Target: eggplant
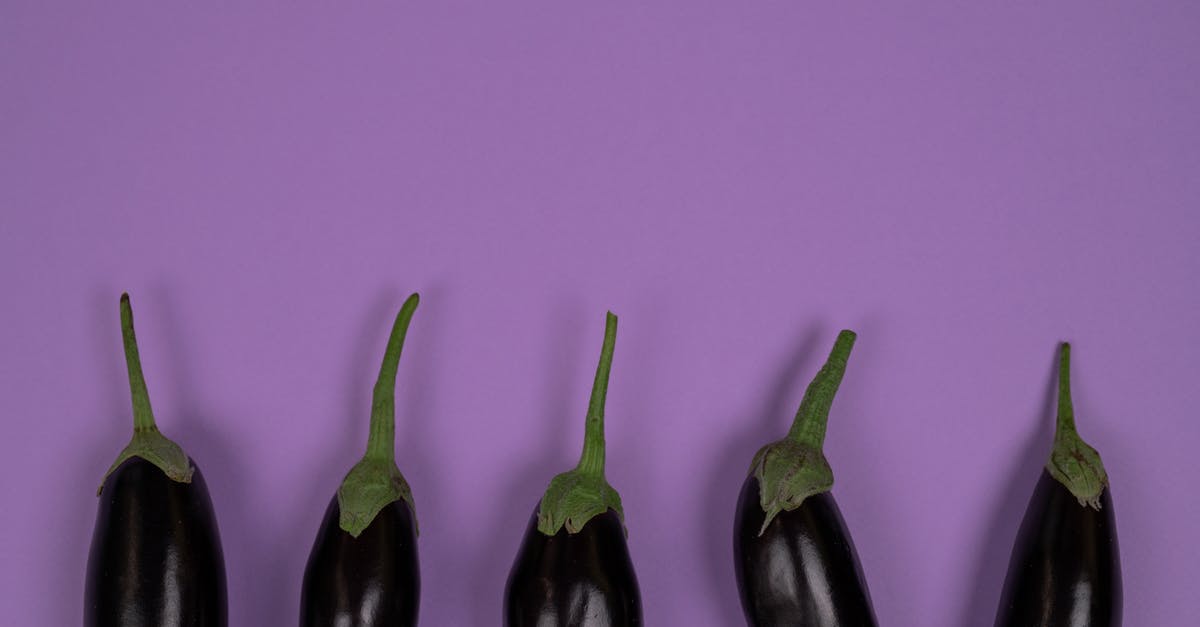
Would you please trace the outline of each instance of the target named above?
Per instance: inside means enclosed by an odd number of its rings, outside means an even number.
[[[504,603],[504,625],[508,627],[632,627],[642,625],[641,595],[626,541],[627,533],[620,496],[605,479],[604,409],[617,329],[617,317],[608,311],[603,344],[587,414],[583,450],[576,468],[553,477],[532,516],[506,583]]]
[[[368,441],[364,457],[350,469],[327,508],[308,559],[302,583],[300,626],[305,627],[409,627],[417,624],[420,588],[417,542],[418,527],[411,489],[395,463],[395,389],[398,365],[409,324],[419,302],[419,295],[411,294],[396,316],[374,390]]]
[[[1116,525],[1109,481],[1099,453],[1078,435],[1070,389],[1070,344],[1063,343],[1060,350],[1056,428],[1052,453],[1035,487],[1015,540],[995,622],[995,627],[1120,627],[1122,620],[1122,583]]]
[[[734,554],[737,585],[747,624],[753,627],[874,627],[877,623],[863,571],[849,531],[831,492],[834,475],[822,451],[830,408],[844,373],[856,335],[845,329],[838,336],[828,360],[809,385],[787,436],[758,450],[739,495],[734,528]]]
[[[108,470],[98,490],[99,506],[88,559],[85,586],[85,627],[224,627],[227,623],[227,593],[223,556],[216,518],[206,484],[196,463],[174,442],[165,437],[156,426],[139,355],[128,293],[120,298],[120,318],[133,407],[134,431],[131,440]]]

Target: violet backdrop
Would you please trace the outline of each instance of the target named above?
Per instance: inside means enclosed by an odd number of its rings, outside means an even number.
[[[735,496],[758,446],[784,433],[805,386],[843,326],[860,334],[827,434],[837,498],[856,541],[883,626],[990,626],[1015,530],[1050,444],[1055,342],[1075,342],[1075,395],[1082,434],[1102,452],[1113,483],[1126,586],[1126,625],[1158,627],[1196,616],[1200,393],[1200,251],[1200,5],[1195,2],[975,4],[662,3],[598,7],[559,2],[441,3],[437,6],[237,7],[7,2],[0,9],[0,461],[0,596],[8,625],[78,625],[98,480],[130,434],[131,418],[118,329],[118,294],[131,292],[158,424],[198,460],[211,487],[226,552],[232,625],[295,625],[303,567],[325,505],[365,443],[371,388],[393,314],[410,290],[423,295],[399,371],[398,461],[413,487],[422,526],[423,625],[498,625],[504,581],[529,514],[550,476],[574,464],[607,307],[622,316],[608,406],[609,478],[623,494],[648,625],[742,625],[730,563]]]

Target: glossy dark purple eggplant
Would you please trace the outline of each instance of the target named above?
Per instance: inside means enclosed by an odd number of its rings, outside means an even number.
[[[875,625],[876,621],[858,556],[843,518],[831,493],[827,492],[808,497],[797,509],[779,513],[759,536],[766,515],[759,503],[758,479],[747,477],[740,495],[736,523],[735,564],[740,594],[749,626],[828,626]]]
[[[407,331],[420,299],[415,293],[406,300],[395,319],[374,391],[367,451],[346,476],[327,509],[309,556],[302,584],[300,626],[305,627],[409,627],[417,625],[420,591],[420,579],[417,543],[418,528],[411,490],[395,463],[395,389],[398,365]]]
[[[1060,357],[1058,422],[1054,452],[1037,483],[1016,537],[995,623],[996,627],[1119,627],[1122,623],[1122,583],[1116,525],[1110,488],[1099,454],[1081,439],[1076,431],[1069,386],[1069,345],[1063,344]]]
[[[1111,497],[1107,489],[1100,496],[1100,510],[1080,505],[1077,499],[1065,486],[1043,471],[1035,489],[1016,539],[996,623],[997,627],[1069,625],[1084,627],[1117,627],[1121,626],[1122,594],[1118,546]]]
[[[85,627],[224,627],[227,623],[226,577],[217,523],[205,481],[199,469],[180,447],[157,431],[139,358],[128,294],[121,297],[121,318],[124,344],[134,411],[134,436],[110,468],[98,492],[100,500],[88,561],[85,583]]]
[[[587,414],[583,450],[577,467],[552,478],[528,526],[506,583],[504,602],[504,626],[509,627],[632,627],[643,625],[640,591],[626,542],[626,532],[620,496],[605,480],[604,408],[616,337],[617,319],[610,311],[607,315],[604,341]]]
[[[410,510],[403,501],[394,501],[385,507],[356,539],[339,526],[340,510],[335,496],[328,507],[306,568],[302,590],[302,626],[405,626],[417,624],[420,586],[416,528]]]
[[[563,529],[551,536],[539,532],[537,511],[532,515],[506,587],[505,625],[509,627],[590,626],[642,626],[641,602],[636,577],[626,543],[624,528],[616,513],[610,510],[593,518],[576,534]]]
[[[863,571],[849,531],[831,492],[833,476],[822,450],[829,410],[842,378],[855,337],[851,331],[841,331],[828,360],[808,388],[787,438],[766,445],[757,453],[739,495],[734,528],[734,558],[738,590],[747,624],[753,627],[874,627],[877,623]]]
[[[170,480],[159,468],[139,457],[123,462],[104,482],[88,563],[85,598],[86,627],[177,626],[185,627],[222,626],[227,624],[226,582],[219,533],[203,475],[195,468],[190,484]]]

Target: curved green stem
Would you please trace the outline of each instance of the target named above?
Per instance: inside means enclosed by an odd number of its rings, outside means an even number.
[[[607,391],[614,349],[617,326],[617,317],[609,311],[606,316],[606,325],[601,354],[594,381],[586,419],[584,444],[579,462],[576,468],[582,473],[598,477],[604,477],[606,449],[604,434],[604,416]]]
[[[538,530],[551,537],[564,528],[571,534],[579,532],[590,519],[611,509],[624,521],[623,509],[619,494],[608,483],[604,476],[605,464],[604,418],[606,397],[614,350],[618,318],[611,312],[607,312],[605,333],[586,418],[584,444],[578,464],[574,469],[557,475],[552,479],[541,500],[538,513]]]
[[[856,333],[844,329],[839,334],[827,360],[809,385],[786,437],[763,447],[757,452],[752,462],[750,472],[758,480],[760,492],[760,504],[766,514],[760,535],[780,512],[796,509],[810,496],[828,491],[832,488],[834,477],[823,451],[829,413],[836,393],[844,376],[849,356],[856,338]]]
[[[844,375],[850,353],[856,338],[856,333],[844,329],[839,334],[827,360],[807,388],[787,437],[797,443],[822,449],[825,438],[829,414],[833,401]]]
[[[415,506],[409,485],[395,464],[395,388],[399,361],[409,325],[419,303],[419,295],[414,293],[405,302],[396,316],[373,392],[372,412],[367,446],[364,456],[349,472],[339,487],[338,494],[340,512],[339,523],[341,528],[355,537],[359,536],[369,525],[383,508],[395,501],[402,500],[409,506],[416,524]]]
[[[1100,510],[1100,496],[1109,481],[1099,453],[1082,439],[1077,431],[1070,387],[1070,344],[1065,342],[1060,347],[1058,382],[1058,401],[1054,447],[1047,465],[1047,471],[1071,491],[1081,505]]]
[[[161,434],[156,425],[140,359],[129,295],[125,292],[120,299],[120,318],[124,351],[132,400],[134,424],[133,434],[129,444],[123,449],[106,473],[97,492],[98,496],[102,491],[104,482],[119,466],[130,458],[139,457],[157,466],[172,480],[186,483],[191,481],[193,469],[187,456],[178,445]]]
[[[405,302],[396,317],[373,392],[372,411],[369,436],[366,455],[391,461],[394,457],[395,433],[395,389],[397,377],[398,365],[409,325],[419,302],[419,295],[413,294]]]
[[[157,429],[144,376],[133,323],[133,317],[129,295],[125,293],[120,298],[120,318],[124,351],[132,400],[134,431],[147,431]]]

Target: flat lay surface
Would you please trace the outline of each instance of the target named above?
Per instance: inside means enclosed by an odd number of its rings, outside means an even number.
[[[8,1],[0,9],[0,291],[0,601],[10,625],[79,625],[98,484],[133,427],[118,318],[118,296],[130,292],[157,425],[202,466],[224,545],[231,625],[296,625],[304,565],[331,496],[365,447],[372,389],[393,317],[409,292],[422,294],[398,369],[396,451],[419,517],[422,625],[499,625],[504,583],[536,501],[553,475],[576,464],[607,309],[621,316],[607,403],[607,477],[622,496],[646,625],[743,625],[732,564],[736,498],[757,449],[785,434],[804,390],[843,327],[859,334],[830,417],[825,450],[837,479],[832,492],[853,537],[881,626],[991,626],[1018,525],[1051,446],[1057,341],[1072,341],[1074,402],[1080,433],[1105,459],[1121,544],[1126,626],[1155,627],[1196,615],[1200,394],[1200,80],[1200,4],[1162,1],[1114,8],[1076,2],[984,8],[944,3],[881,7],[683,3],[614,7],[537,3],[451,3],[435,7],[79,7]]]

